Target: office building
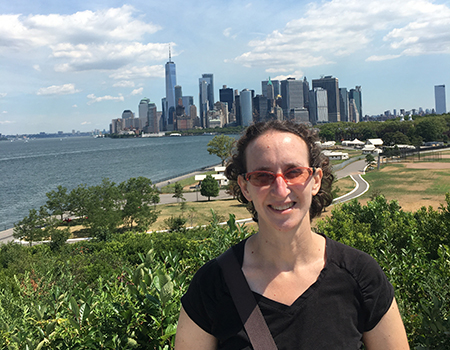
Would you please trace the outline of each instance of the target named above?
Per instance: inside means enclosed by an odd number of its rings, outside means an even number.
[[[309,86],[309,82],[308,82],[306,77],[304,77],[303,82],[303,104],[305,108],[309,110],[309,90],[310,92]]]
[[[249,89],[245,89],[241,91],[240,96],[240,106],[242,122],[242,126],[246,127],[252,124],[253,122],[253,116],[252,111],[253,113],[252,102],[252,91],[248,90]]]
[[[208,128],[207,121],[207,113],[210,108],[209,109],[208,92],[208,82],[200,77],[199,82],[199,96],[200,122],[200,126],[204,128]]]
[[[267,120],[268,112],[269,112],[268,107],[268,103],[269,99],[265,96],[261,95],[256,95],[253,99],[253,105],[254,113],[255,119],[254,117],[254,122],[260,122],[265,121]]]
[[[182,101],[183,105],[185,108],[186,114],[189,116],[191,116],[191,110],[190,106],[194,105],[194,100],[193,96],[182,96]]]
[[[139,125],[139,129],[142,130],[147,126],[148,118],[148,106],[150,102],[150,99],[146,98],[142,98],[140,102],[138,107]]]
[[[358,122],[360,121],[363,116],[362,107],[362,99],[361,86],[356,86],[355,89],[351,89],[349,93],[349,100],[352,99],[354,100],[356,108],[358,112],[359,118]]]
[[[298,108],[304,108],[303,83],[303,82],[299,80],[295,80],[295,78],[288,78],[287,80],[281,81],[281,85],[282,107],[285,120],[290,118],[290,113],[291,109]]]
[[[175,94],[175,106],[177,106],[179,102],[179,99],[182,99],[182,87],[180,85],[176,85],[174,88]]]
[[[338,79],[331,76],[326,76],[319,79],[312,80],[312,86],[313,90],[316,88],[321,88],[327,91],[328,120],[328,122],[336,122],[340,121],[340,109],[339,92],[339,88]]]
[[[228,107],[228,112],[231,113],[232,111],[234,99],[234,93],[232,88],[229,88],[225,85],[224,84],[222,89],[219,89],[219,101],[223,103],[227,103]]]
[[[240,126],[244,125],[242,123],[242,119],[240,103],[240,96],[238,90],[235,90],[234,98],[235,102],[234,101],[235,106],[234,111],[235,109],[235,119],[236,125]]]
[[[349,102],[349,122],[353,122],[356,123],[360,121],[360,117],[357,105],[355,99],[350,99]]]
[[[200,115],[200,121],[202,127],[208,127],[207,125],[208,121],[207,116],[207,111],[214,109],[214,89],[213,74],[202,74],[202,78],[199,78],[199,93]]]
[[[262,95],[268,98],[269,99],[268,90],[269,82],[273,91],[274,99],[276,99],[280,94],[280,81],[278,80],[271,80],[269,77],[269,80],[262,81],[261,84],[262,91]]]
[[[435,88],[435,104],[436,114],[445,114],[446,112],[446,102],[445,85],[436,85]]]
[[[347,88],[339,88],[340,108],[340,117],[341,121],[346,122],[350,121],[349,120],[349,96]]]
[[[148,110],[147,127],[146,132],[149,133],[159,133],[160,130],[159,127],[160,122],[158,117],[157,108],[155,103],[150,102],[148,105]]]
[[[313,124],[324,123],[328,122],[328,107],[327,103],[328,103],[327,91],[322,88],[315,88],[309,92],[309,104],[310,122]]]
[[[176,102],[175,97],[176,75],[176,67],[174,62],[172,62],[170,48],[169,50],[169,60],[165,66],[165,78],[166,88],[165,105],[163,105],[164,120],[163,122],[165,129],[163,130],[172,131],[173,129],[173,120],[175,113]]]

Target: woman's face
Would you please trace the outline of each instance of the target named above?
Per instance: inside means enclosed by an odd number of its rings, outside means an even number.
[[[309,224],[309,210],[312,198],[320,189],[322,174],[321,169],[317,169],[315,174],[310,177],[304,184],[288,185],[282,177],[278,176],[271,185],[260,187],[255,186],[241,176],[237,180],[246,199],[252,201],[258,214],[258,222],[261,230],[265,228],[270,228],[282,231],[298,230],[302,225]],[[308,151],[306,143],[297,135],[287,132],[271,130],[261,135],[251,142],[246,149],[246,165],[248,173],[257,170],[263,170],[275,173],[283,173],[295,167],[309,167]]]

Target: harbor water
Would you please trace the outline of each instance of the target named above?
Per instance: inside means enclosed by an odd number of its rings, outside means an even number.
[[[104,177],[118,184],[133,177],[145,176],[149,178],[155,183],[219,163],[219,157],[207,153],[207,143],[214,137],[211,135],[197,136],[141,138],[118,139],[104,138],[75,137],[5,141],[0,142],[0,230],[11,228],[15,222],[20,221],[33,208],[37,209],[47,201],[46,193],[56,189],[60,185],[70,190],[82,184],[90,186],[100,184]]]

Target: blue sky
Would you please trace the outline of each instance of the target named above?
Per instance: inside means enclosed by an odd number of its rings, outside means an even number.
[[[310,81],[323,75],[332,75],[338,78],[340,87],[362,86],[363,113],[372,115],[395,109],[434,108],[434,85],[445,84],[450,90],[450,0],[338,0],[313,2],[300,0],[258,1],[212,0],[201,2],[190,0],[143,1],[133,0],[126,2],[95,0],[72,1],[0,0],[0,133],[6,134],[108,129],[111,119],[120,117],[123,110],[130,109],[137,114],[139,101],[146,96],[161,109],[161,98],[165,96],[164,71],[170,44],[177,71],[177,84],[182,86],[184,95],[192,95],[198,102],[198,78],[204,73],[214,73],[215,96],[218,101],[218,89],[225,85],[239,90],[250,88],[261,94],[261,80],[294,77]]]

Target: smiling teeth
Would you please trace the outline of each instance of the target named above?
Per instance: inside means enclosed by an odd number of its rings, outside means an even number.
[[[286,204],[282,206],[272,206],[273,209],[280,211],[288,209],[294,206],[295,203],[291,202],[291,203]]]

